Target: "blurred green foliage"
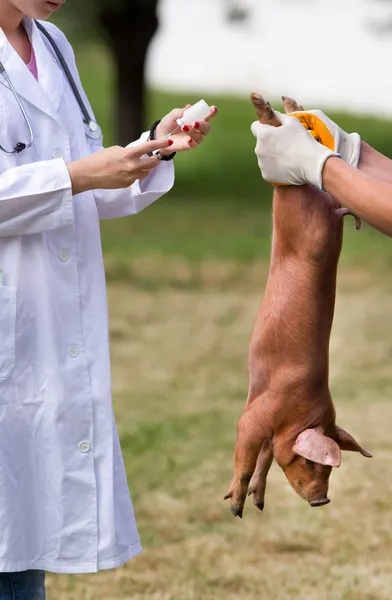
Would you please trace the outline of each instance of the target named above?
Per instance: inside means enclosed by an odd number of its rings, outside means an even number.
[[[100,21],[99,16],[105,10],[113,13],[117,13],[129,12],[131,6],[132,10],[136,11],[145,10],[147,11],[156,6],[159,0],[84,0],[80,2],[67,2],[61,11],[53,16],[53,20],[64,32],[71,39],[74,45],[84,45],[98,40],[102,41],[102,36],[103,32],[100,26]]]

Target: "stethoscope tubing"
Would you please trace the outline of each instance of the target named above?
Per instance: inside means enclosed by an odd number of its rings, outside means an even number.
[[[0,73],[5,79],[18,104],[28,128],[30,137],[28,144],[23,144],[19,142],[13,151],[7,151],[0,143],[0,148],[5,154],[10,155],[21,152],[21,151],[31,147],[34,142],[34,136],[31,124],[27,114],[17,92],[16,91],[3,65],[0,61]],[[20,148],[17,150],[18,144],[21,144]]]
[[[82,98],[67,64],[62,53],[59,48],[55,41],[45,28],[37,21],[35,21],[38,28],[45,36],[48,40],[52,46],[70,84],[74,94],[77,100],[83,115],[85,124],[88,125],[93,121]]]

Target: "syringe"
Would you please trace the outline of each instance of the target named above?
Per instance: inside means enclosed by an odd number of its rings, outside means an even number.
[[[210,106],[202,99],[201,100],[186,110],[181,118],[177,119],[178,126],[170,133],[165,136],[165,139],[169,139],[173,135],[179,131],[184,125],[192,125],[195,121],[199,121],[203,120],[211,114]],[[155,155],[159,153],[159,150],[157,150],[152,153]]]

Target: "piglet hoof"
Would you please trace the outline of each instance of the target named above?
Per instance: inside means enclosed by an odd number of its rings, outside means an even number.
[[[243,507],[237,507],[231,506],[231,513],[232,513],[234,517],[239,517],[241,520],[243,516]]]
[[[282,102],[283,100],[284,107],[286,114],[290,114],[291,113],[300,111],[304,111],[304,108],[300,105],[298,105],[296,101],[290,97],[282,96]]]
[[[256,484],[252,485],[252,481],[251,483],[248,492],[248,497],[252,495],[253,495],[253,502],[255,506],[258,510],[263,511],[265,506],[264,499],[264,491],[259,490]]]
[[[361,219],[351,211],[349,209],[345,208],[340,208],[336,210],[337,214],[343,218],[348,215],[352,216],[355,218],[356,224],[356,229],[360,231],[361,225]]]
[[[246,498],[246,490],[242,489],[238,485],[230,488],[229,492],[224,496],[224,500],[231,499],[231,507],[230,505],[231,512],[234,517],[238,517],[242,519],[245,500]]]
[[[231,505],[231,512],[234,517],[238,517],[242,519],[243,515],[243,506],[235,505],[232,500]],[[230,492],[224,496],[224,500],[232,499],[233,494]]]
[[[263,124],[267,124],[276,127],[278,127],[282,125],[268,101],[267,103],[262,96],[253,92],[250,96],[250,98],[260,122]]]

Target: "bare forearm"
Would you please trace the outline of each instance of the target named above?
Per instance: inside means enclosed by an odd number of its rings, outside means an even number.
[[[385,169],[375,160],[368,153],[367,161],[365,152],[364,165],[368,162],[364,171],[352,168],[339,158],[332,157],[326,161],[323,172],[323,187],[335,198],[365,221],[388,236],[392,237],[392,182],[392,174],[385,180],[390,168]],[[375,174],[380,171],[384,174],[384,182]]]
[[[391,160],[367,144],[362,141],[361,148],[361,152],[360,161],[358,166],[359,170],[380,181],[392,183],[392,160]]]

